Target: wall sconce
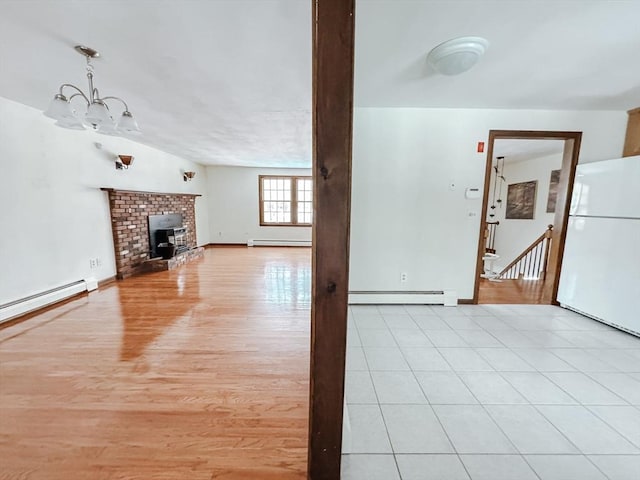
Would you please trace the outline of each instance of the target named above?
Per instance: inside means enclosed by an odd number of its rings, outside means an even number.
[[[118,155],[117,159],[115,161],[115,165],[116,169],[120,170],[123,169],[128,169],[130,165],[132,165],[134,158],[133,156],[122,155]]]
[[[192,171],[185,171],[183,174],[183,179],[185,182],[190,181],[195,177],[196,172]]]

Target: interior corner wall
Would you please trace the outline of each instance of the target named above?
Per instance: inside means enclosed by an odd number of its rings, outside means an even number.
[[[116,275],[114,250],[107,193],[99,189],[105,187],[120,189],[178,193],[199,193],[203,196],[196,199],[196,220],[199,245],[208,243],[208,225],[206,167],[123,138],[100,135],[90,131],[72,131],[57,127],[38,110],[0,97],[0,156],[2,163],[0,182],[0,220],[6,231],[1,240],[0,259],[2,270],[0,277],[0,305],[75,281],[92,277],[100,281]],[[127,170],[115,170],[115,157],[119,154],[135,156],[134,164]],[[182,176],[184,170],[196,171],[196,175],[192,182],[184,182]],[[90,269],[90,259],[100,259],[100,266]],[[145,119],[139,119],[143,129]]]
[[[487,221],[497,221],[501,223],[496,227],[495,244],[496,253],[501,257],[494,264],[494,270],[499,271],[505,267],[547,230],[548,225],[554,223],[555,212],[547,213],[547,204],[551,170],[560,170],[562,166],[562,153],[505,164],[503,174],[506,180],[502,186],[500,198],[503,200],[501,205],[497,203],[494,218],[487,217]],[[534,219],[505,219],[508,185],[537,180],[534,215]],[[495,172],[492,172],[490,190],[489,207],[491,202]]]
[[[264,240],[300,240],[311,241],[311,227],[260,226],[259,211],[259,175],[286,175],[311,176],[311,169],[256,168],[244,167],[218,166],[208,166],[207,171],[209,198],[210,242],[216,244],[247,244],[247,240],[253,239]]]
[[[455,290],[459,298],[473,298],[482,199],[465,199],[465,188],[483,189],[487,153],[476,153],[477,141],[487,142],[491,129],[577,131],[583,132],[580,161],[585,162],[619,157],[623,144],[627,117],[625,112],[467,109],[386,108],[356,108],[354,112],[350,270],[350,291],[426,291]],[[406,273],[406,280],[401,282],[401,273]]]

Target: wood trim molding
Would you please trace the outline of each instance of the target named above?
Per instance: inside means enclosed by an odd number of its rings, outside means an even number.
[[[526,130],[490,130],[490,140],[493,132],[493,139],[534,139],[557,140],[564,140],[572,138],[575,138],[576,134],[580,134],[583,132],[565,131],[548,131]]]
[[[129,190],[120,189],[108,187],[101,187],[100,190],[107,192],[111,192],[132,193],[141,194],[164,195],[188,196],[199,197],[203,194],[186,193],[158,192],[149,191]]]
[[[298,194],[297,183],[298,179],[312,180],[313,177],[301,175],[259,175],[259,223],[261,227],[305,227],[309,228],[313,225],[309,223],[298,223],[297,206],[298,202],[297,195]],[[289,201],[290,205],[291,222],[286,223],[268,223],[264,221],[264,184],[263,179],[281,179],[290,181],[290,194],[291,196]]]
[[[312,233],[312,286],[310,392],[308,463],[308,479],[313,480],[335,480],[340,478],[342,443],[343,411],[348,295],[352,139],[355,11],[355,0],[313,0],[312,10],[313,54],[313,159],[314,222]]]
[[[553,231],[552,235],[551,250],[549,257],[542,298],[546,303],[558,305],[557,296],[565,245],[571,200],[578,161],[582,135],[582,132],[574,132],[573,136],[566,138],[565,143],[561,172],[559,180]]]
[[[483,264],[482,257],[484,253],[485,243],[484,233],[487,227],[488,192],[491,178],[491,171],[495,139],[552,139],[565,141],[562,166],[558,189],[557,206],[554,221],[552,244],[544,290],[542,297],[543,303],[552,304],[557,304],[557,294],[569,214],[570,203],[581,144],[582,132],[566,131],[503,130],[490,130],[489,134],[480,227],[478,244],[473,303],[477,305],[480,285],[480,275],[483,270]]]
[[[628,119],[623,150],[623,157],[640,155],[640,107],[628,111]]]
[[[477,304],[478,300],[480,284],[480,276],[483,272],[484,267],[482,258],[485,252],[486,245],[485,232],[487,228],[487,223],[486,219],[488,207],[489,199],[488,193],[490,188],[491,173],[492,169],[494,143],[497,131],[491,130],[489,133],[486,164],[485,167],[485,180],[483,190],[483,199],[481,213],[481,218],[479,238],[476,262],[476,268],[474,288],[473,299],[472,297],[473,304]]]
[[[217,243],[213,242],[215,243],[209,243],[202,246],[206,249],[215,248],[248,248],[246,243]]]
[[[116,276],[112,276],[99,281],[98,282],[98,288],[101,288],[106,286],[117,281],[117,277]]]

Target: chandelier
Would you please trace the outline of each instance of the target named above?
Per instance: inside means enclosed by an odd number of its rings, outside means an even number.
[[[100,56],[97,51],[86,46],[78,45],[74,50],[86,57],[88,86],[88,94],[84,93],[80,88],[72,84],[62,84],[59,89],[59,93],[55,95],[48,108],[44,113],[48,117],[57,120],[56,125],[64,128],[76,130],[84,130],[86,126],[106,135],[132,134],[139,134],[140,132],[136,121],[130,112],[127,103],[119,97],[111,96],[101,97],[99,92],[93,83],[94,71],[91,60]],[[117,123],[113,120],[107,100],[114,100],[122,103],[124,109]],[[82,97],[86,104],[86,113],[80,115],[72,108],[71,100]],[[65,96],[65,89],[75,91],[69,96]]]

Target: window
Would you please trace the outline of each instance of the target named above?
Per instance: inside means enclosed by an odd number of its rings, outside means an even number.
[[[283,176],[259,176],[260,196],[260,225],[265,226],[273,225],[278,226],[310,226],[312,222],[312,199],[313,193],[311,177]]]

